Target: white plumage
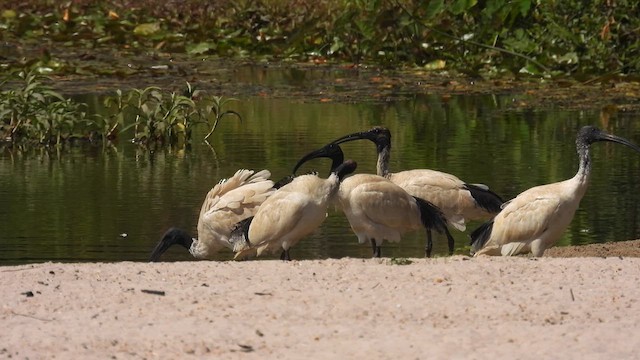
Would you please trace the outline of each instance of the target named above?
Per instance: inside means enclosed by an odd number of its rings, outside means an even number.
[[[251,221],[245,224],[249,228],[244,230],[247,236],[240,239],[234,239],[234,251],[238,259],[270,253],[282,250],[281,259],[290,261],[289,249],[296,244],[303,238],[316,230],[326,218],[328,207],[339,188],[340,179],[347,174],[353,172],[356,166],[355,162],[347,161],[331,174],[326,180],[314,175],[304,175],[296,177],[288,184],[284,186],[263,203]]]
[[[211,259],[222,247],[232,249],[232,245],[229,240],[230,234],[236,223],[254,215],[261,204],[275,192],[273,181],[269,180],[271,173],[267,170],[263,170],[256,173],[252,170],[240,169],[232,177],[222,180],[209,191],[205,198],[201,208],[197,226],[198,238],[194,239],[182,229],[172,228],[168,230],[152,252],[151,261],[156,261],[171,245],[178,244],[186,247],[196,259]]]
[[[360,243],[370,242],[375,256],[380,257],[380,250],[383,240],[394,242],[400,241],[402,234],[422,228],[429,230],[433,228],[450,236],[446,226],[446,219],[441,211],[432,204],[426,201],[412,196],[400,187],[382,176],[367,174],[356,174],[343,180],[339,187],[337,199],[338,205],[346,216]],[[333,158],[333,165],[344,156],[338,144],[330,143],[323,147],[313,151],[303,157],[295,166],[293,172],[295,173],[302,164],[314,158],[323,157]],[[431,243],[430,232],[428,232],[428,243]]]
[[[455,176],[447,173],[428,169],[415,169],[393,173],[389,172],[389,162],[391,146],[391,135],[389,129],[382,127],[375,127],[370,130],[346,135],[334,141],[335,144],[362,139],[366,139],[375,142],[378,154],[377,167],[377,174],[387,178],[411,195],[428,201],[440,209],[445,215],[449,224],[459,230],[464,232],[467,220],[485,220],[491,218],[500,211],[502,200],[499,196],[489,190],[487,186],[480,184],[467,184]],[[449,245],[450,254],[454,249],[453,238],[449,238]],[[428,257],[431,249],[426,249]]]
[[[381,257],[380,248],[384,240],[392,242],[400,242],[402,234],[427,227],[422,218],[422,210],[417,199],[410,195],[404,190],[387,179],[377,175],[365,174],[356,174],[346,179],[341,183],[338,193],[340,207],[346,216],[353,231],[357,235],[359,243],[371,243],[375,257]],[[434,208],[434,212],[430,215],[441,218],[434,220],[440,224],[440,229],[446,230],[444,215]]]
[[[627,140],[604,132],[592,126],[585,126],[578,133],[576,145],[580,160],[578,170],[575,176],[565,181],[533,187],[523,192],[513,199],[504,204],[501,212],[491,221],[482,225],[471,234],[472,244],[472,252],[475,256],[482,255],[510,256],[532,252],[532,256],[542,256],[545,250],[554,245],[562,235],[570,223],[587,189],[591,170],[591,160],[589,152],[589,145],[597,141],[607,141],[616,142],[630,147],[639,152],[640,148]]]

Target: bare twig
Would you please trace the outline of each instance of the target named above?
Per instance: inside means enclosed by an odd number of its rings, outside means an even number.
[[[25,317],[30,318],[37,320],[49,322],[47,321],[53,321],[53,319],[49,319],[41,318],[34,316],[26,314],[22,314],[11,311],[11,312],[13,315]]]

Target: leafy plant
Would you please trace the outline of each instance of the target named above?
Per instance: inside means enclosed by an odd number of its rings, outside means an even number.
[[[241,115],[237,111],[224,109],[228,103],[237,99],[214,96],[208,99],[203,92],[196,89],[187,81],[186,88],[182,93],[164,91],[158,87],[152,86],[142,89],[134,89],[126,93],[116,89],[115,95],[103,99],[108,115],[86,114],[87,105],[73,101],[52,90],[46,83],[50,79],[40,73],[39,66],[30,70],[13,73],[0,83],[11,89],[0,92],[0,135],[5,142],[16,143],[25,141],[48,145],[53,144],[61,144],[72,139],[80,139],[110,141],[118,138],[120,134],[133,129],[133,141],[142,144],[172,144],[183,146],[190,141],[193,128],[199,124],[206,124],[209,130],[205,140],[212,135],[221,119],[232,115],[242,120]]]
[[[225,105],[229,102],[238,100],[233,98],[225,98],[221,96],[206,97],[202,91],[194,88],[188,81],[185,90],[180,94],[173,92],[163,92],[160,88],[153,86],[142,89],[134,89],[124,96],[121,90],[116,91],[116,96],[107,97],[103,103],[113,112],[105,123],[105,129],[108,128],[107,137],[114,136],[116,128],[121,128],[120,132],[125,132],[134,128],[134,142],[143,143],[151,143],[184,144],[191,141],[193,127],[199,124],[206,124],[211,128],[205,137],[205,141],[212,135],[221,119],[228,116],[233,115],[242,120],[241,115],[233,110],[224,110]],[[133,121],[125,126],[126,118],[125,113],[134,113]]]
[[[212,99],[211,104],[205,107],[205,111],[202,117],[208,120],[211,119],[208,123],[210,124],[213,120],[209,133],[205,136],[205,142],[212,135],[215,130],[217,126],[219,121],[226,116],[235,115],[241,122],[242,120],[241,115],[235,111],[231,110],[223,110],[223,108],[228,102],[233,101],[239,101],[234,98],[224,98],[220,96],[214,96]],[[213,117],[209,116],[213,113]]]
[[[37,67],[27,71],[21,71],[11,75],[0,84],[4,86],[12,81],[17,83],[14,89],[0,92],[0,132],[5,140],[12,142],[27,140],[35,140],[42,144],[59,144],[68,139],[81,136],[76,133],[77,127],[87,121],[85,109],[86,105],[76,103],[63,97],[49,86],[44,83],[46,77],[40,73]]]

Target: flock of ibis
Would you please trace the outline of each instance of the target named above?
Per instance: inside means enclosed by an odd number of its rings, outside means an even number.
[[[625,145],[640,153],[640,147],[625,139],[605,132],[593,126],[585,126],[577,132],[576,144],[580,167],[575,176],[564,181],[533,187],[505,202],[485,185],[466,183],[454,175],[428,169],[413,169],[392,173],[389,169],[391,134],[387,128],[379,127],[343,136],[303,156],[295,166],[291,175],[275,183],[271,180],[269,171],[238,170],[232,177],[221,181],[208,192],[201,209],[197,226],[198,238],[193,238],[183,230],[171,227],[152,251],[150,261],[158,261],[163,253],[174,244],[183,245],[196,259],[211,259],[223,247],[235,252],[235,259],[253,258],[263,254],[280,252],[281,260],[291,260],[289,249],[320,227],[331,205],[343,212],[359,242],[371,244],[373,257],[381,257],[383,241],[398,242],[404,233],[421,230],[426,232],[425,256],[432,256],[432,229],[447,236],[450,255],[454,250],[454,241],[448,228],[465,231],[468,220],[487,221],[470,233],[472,255],[510,256],[530,253],[537,258],[557,242],[571,222],[588,185],[591,168],[590,144],[600,141],[609,141]],[[377,174],[354,174],[358,164],[352,160],[345,160],[340,144],[361,139],[373,141],[377,150]],[[333,161],[327,178],[316,174],[294,175],[301,165],[322,156]]]

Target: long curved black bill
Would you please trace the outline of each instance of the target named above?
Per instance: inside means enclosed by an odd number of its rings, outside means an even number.
[[[599,139],[598,140],[604,141],[608,141],[613,142],[627,146],[640,153],[640,146],[639,146],[624,138],[614,135],[606,133],[602,133]]]
[[[152,262],[157,262],[162,254],[168,250],[172,245],[178,244],[183,246],[188,249],[189,249],[193,241],[192,237],[187,233],[183,230],[176,228],[170,228],[163,236],[161,240],[157,244],[151,254],[149,261]]]
[[[335,140],[331,142],[335,144],[340,144],[346,142],[363,139],[366,139],[373,140],[372,136],[371,131],[360,131],[362,132],[358,132],[346,135]]]
[[[330,143],[326,145],[305,155],[298,161],[293,170],[293,174],[305,163],[313,159],[323,157],[332,159],[331,172],[334,172],[338,166],[344,162],[344,154],[340,146],[334,143]]]

